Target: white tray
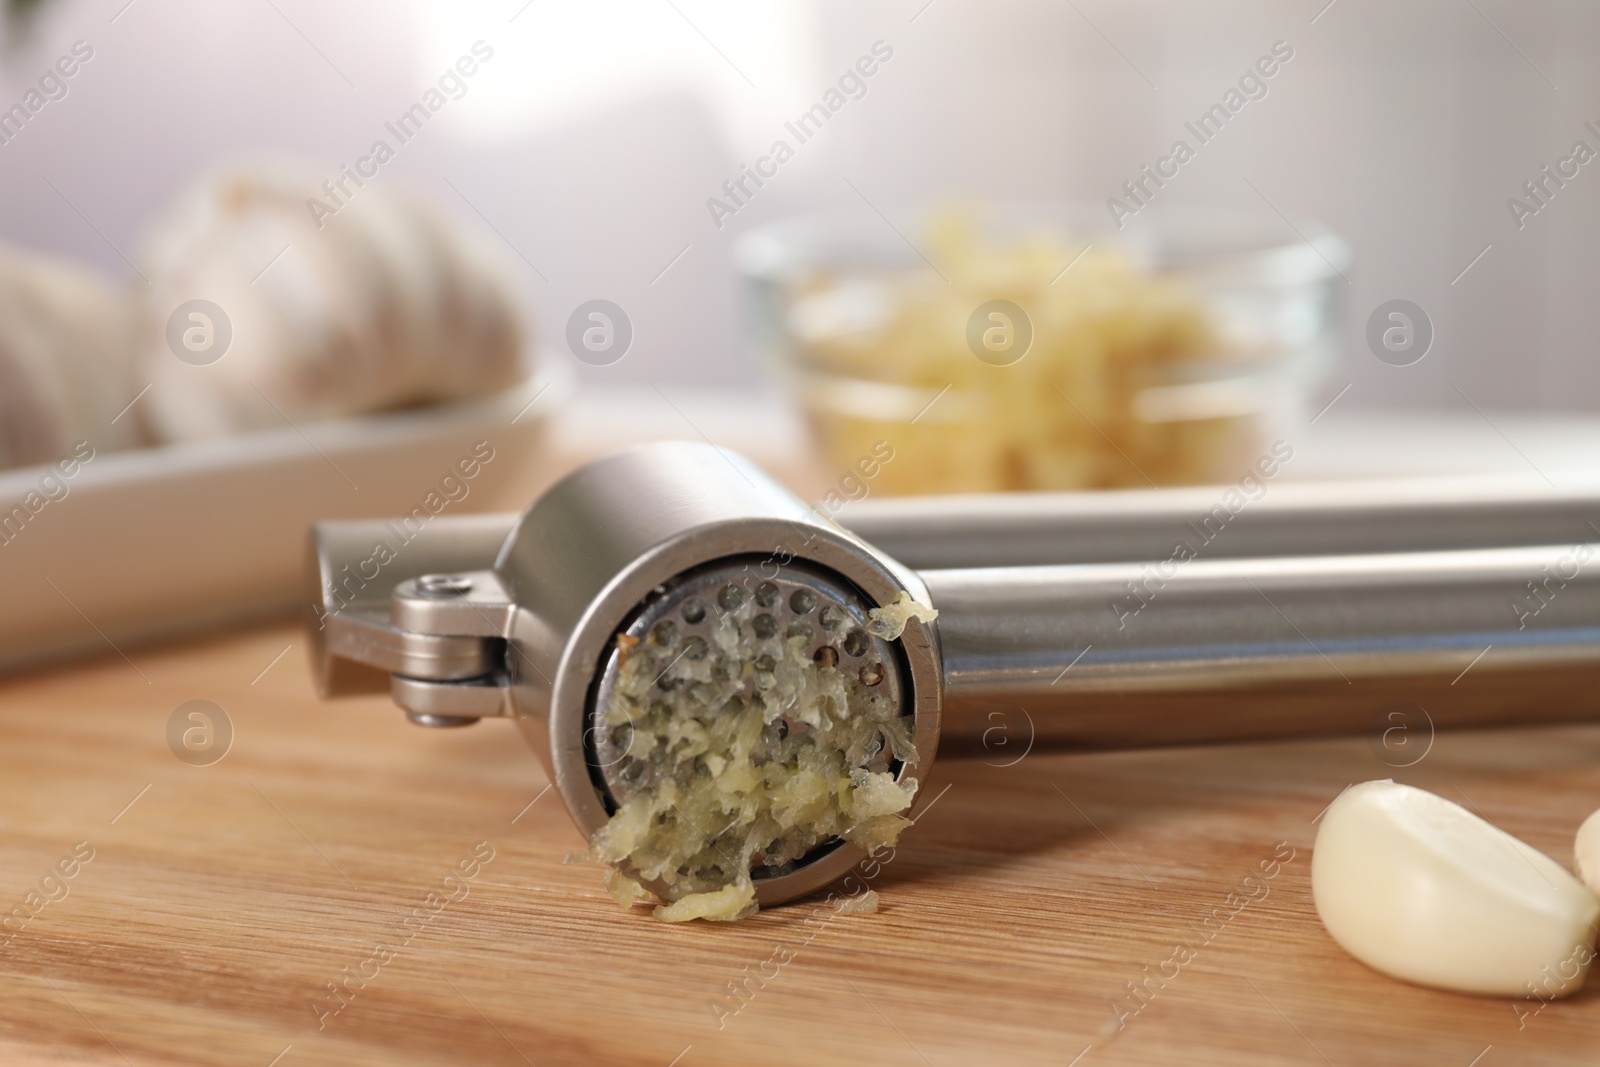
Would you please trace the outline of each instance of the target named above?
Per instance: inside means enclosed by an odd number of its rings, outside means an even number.
[[[64,482],[67,492],[18,523],[11,512],[53,467],[0,471],[0,523],[13,517],[0,534],[0,670],[14,670],[87,653],[116,651],[140,670],[130,651],[153,640],[293,610],[304,597],[304,551],[309,524],[322,519],[397,516],[443,504],[438,514],[522,509],[537,475],[549,416],[570,394],[570,379],[547,372],[492,398],[422,410],[292,427],[212,441],[97,455]],[[456,467],[483,441],[494,454],[469,480]]]

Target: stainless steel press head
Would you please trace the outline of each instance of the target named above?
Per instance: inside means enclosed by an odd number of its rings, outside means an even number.
[[[352,689],[352,660],[386,670],[395,699],[424,725],[455,725],[491,715],[510,716],[539,755],[579,830],[590,839],[630,797],[654,787],[655,763],[639,754],[632,724],[608,722],[603,713],[622,684],[637,708],[690,718],[734,715],[750,701],[784,702],[798,682],[797,660],[825,666],[841,688],[836,699],[810,702],[838,716],[849,706],[876,717],[876,741],[850,753],[860,770],[891,774],[902,785],[925,780],[938,743],[941,676],[937,642],[929,623],[913,618],[893,640],[872,633],[870,612],[906,599],[927,603],[928,593],[918,576],[821,516],[744,459],[707,445],[661,444],[627,451],[584,467],[554,486],[520,517],[483,570],[460,565],[489,546],[437,538],[393,546],[393,560],[363,587],[351,583],[347,560],[370,550],[365,541],[395,534],[391,524],[329,524],[314,534],[312,635],[325,693]],[[834,837],[749,855],[757,902],[765,906],[807,894],[840,878],[865,856],[862,850]],[[819,729],[798,715],[767,715],[752,758],[783,758],[790,732]],[[709,846],[745,858],[707,826]],[[447,556],[457,563],[445,574],[436,567]]]

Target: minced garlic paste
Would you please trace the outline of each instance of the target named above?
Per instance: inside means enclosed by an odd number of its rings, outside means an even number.
[[[1144,267],[1122,247],[1065,239],[1046,232],[999,239],[984,234],[975,213],[953,209],[934,218],[921,243],[935,270],[820,272],[791,297],[787,318],[803,406],[830,466],[850,469],[878,443],[891,442],[893,461],[874,464],[871,491],[890,494],[1191,485],[1219,480],[1256,455],[1279,416],[1280,386],[1262,370],[1284,360],[1276,323],[1252,325],[1234,308],[1214,309],[1201,294],[1177,279]],[[1020,307],[1028,322],[1008,324],[1032,336],[1025,355],[1006,365],[991,365],[972,351],[968,319],[993,300]]]
[[[608,888],[624,907],[648,896],[642,882],[665,902],[654,911],[664,921],[738,919],[756,911],[753,875],[782,873],[836,838],[872,851],[895,843],[919,784],[915,779],[897,780],[890,765],[915,761],[911,724],[884,678],[895,667],[883,655],[911,617],[930,618],[933,610],[902,597],[895,605],[866,612],[796,582],[761,582],[750,588],[729,582],[710,598],[691,598],[640,637],[618,634],[616,680],[596,714],[618,808],[590,841],[589,857],[613,865]]]

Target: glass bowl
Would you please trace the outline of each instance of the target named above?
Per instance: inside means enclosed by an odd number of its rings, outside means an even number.
[[[1202,484],[1234,481],[1305,416],[1308,399],[1336,347],[1348,253],[1343,243],[1319,226],[1259,213],[1146,208],[1118,232],[1099,206],[1010,204],[891,213],[922,220],[909,229],[868,208],[794,218],[759,228],[742,237],[735,254],[746,284],[752,338],[794,393],[827,463],[844,473],[872,471],[871,491],[900,494]]]

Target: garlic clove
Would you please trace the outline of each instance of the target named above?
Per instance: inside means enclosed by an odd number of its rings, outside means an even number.
[[[1313,848],[1312,885],[1315,905],[1328,932],[1348,953],[1379,971],[1419,984],[1472,993],[1548,998],[1572,994],[1581,988],[1593,950],[1600,900],[1558,863],[1456,804],[1425,791],[1383,779],[1351,786],[1324,813]]]
[[[1596,811],[1583,822],[1578,831],[1575,843],[1575,859],[1579,877],[1593,892],[1600,893],[1600,811]]]

